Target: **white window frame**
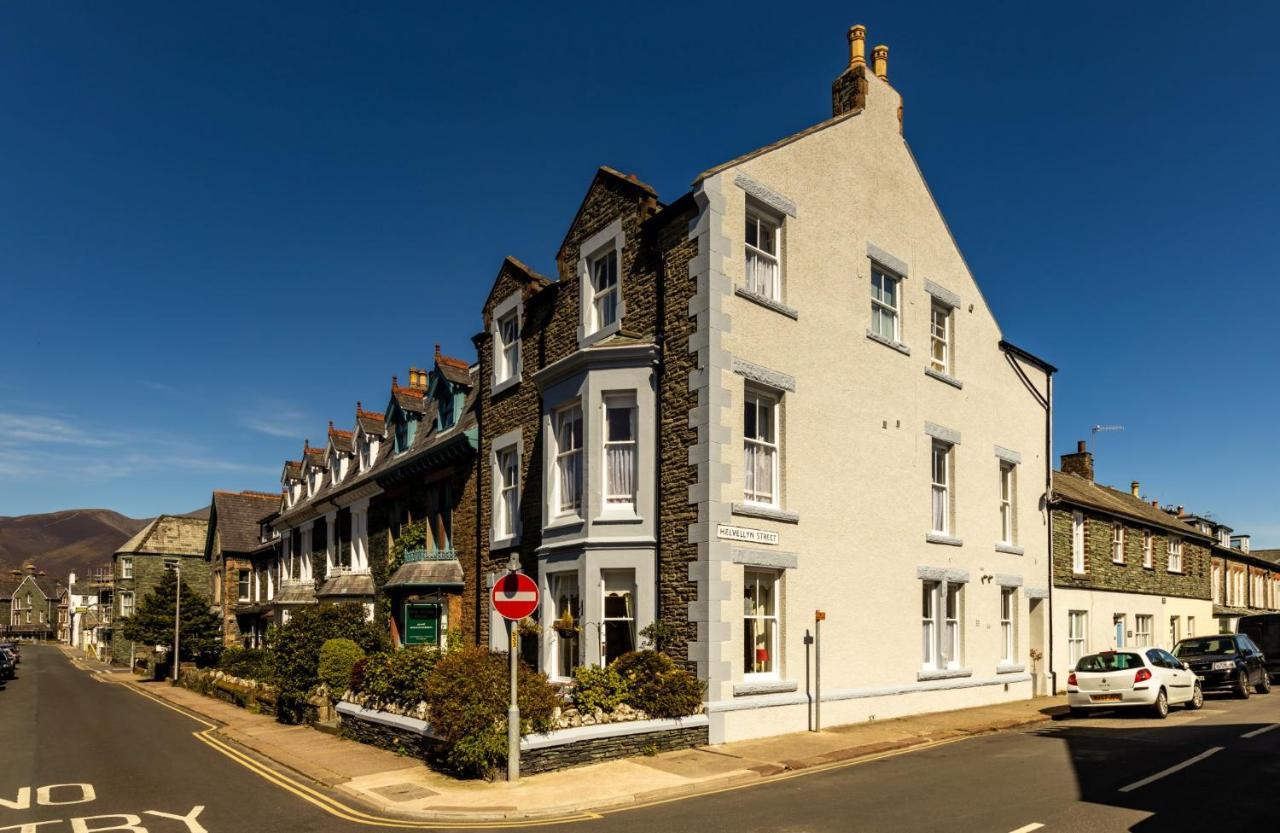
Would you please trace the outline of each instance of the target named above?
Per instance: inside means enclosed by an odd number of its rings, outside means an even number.
[[[602,441],[602,480],[604,507],[605,512],[622,510],[626,513],[635,513],[639,475],[638,413],[637,398],[634,392],[611,392],[604,395],[601,409]],[[631,487],[629,492],[615,490],[610,462],[610,452],[614,450],[623,451],[630,448],[631,470]],[[609,410],[625,410],[628,414],[630,439],[612,439],[610,433],[611,424],[609,418]]]
[[[133,616],[135,612],[135,595],[133,591],[120,591],[121,618]]]
[[[1154,535],[1151,530],[1144,530],[1143,535],[1143,567],[1149,569],[1154,569]]]
[[[747,291],[774,301],[782,301],[782,236],[783,220],[749,204],[746,210],[745,234],[749,235],[752,225],[755,229],[757,244],[753,245],[744,234],[744,284]],[[767,230],[774,248],[772,254],[757,243],[764,239],[763,234]],[[762,266],[766,274],[761,277]]]
[[[749,567],[744,569],[744,601],[743,630],[744,650],[748,636],[748,621],[766,625],[772,622],[772,629],[765,631],[771,635],[764,649],[767,653],[770,669],[766,671],[754,671],[754,660],[749,668],[744,665],[743,674],[743,681],[780,679],[781,667],[780,645],[781,613],[781,590],[782,576],[780,571]],[[772,613],[759,613],[747,614],[745,610],[746,590],[753,585],[758,588],[763,584],[768,584],[772,606]]]
[[[871,311],[870,331],[876,336],[896,344],[901,343],[902,323],[902,276],[874,261],[871,270]],[[885,335],[877,325],[877,312],[881,321],[888,317],[891,324],[892,335]],[[885,300],[885,289],[891,282],[894,302],[891,304]]]
[[[930,476],[931,480],[930,529],[933,533],[947,536],[952,535],[955,524],[953,519],[954,445],[938,439],[933,439],[930,448]],[[939,459],[943,463],[939,471]]]
[[[132,579],[134,576],[134,567],[133,558],[130,556],[121,556],[121,579]]]
[[[780,393],[766,388],[746,385],[744,389],[743,460],[743,490],[744,502],[751,505],[777,507],[781,506],[781,459],[782,449],[780,420],[782,397]],[[767,492],[759,487],[756,459],[762,454],[770,456],[768,471],[771,479]],[[759,415],[762,410],[768,410],[772,437],[761,436]],[[748,406],[755,410],[756,436],[748,436],[745,414]]]
[[[1172,614],[1169,618],[1169,633],[1170,637],[1169,650],[1172,651],[1182,637],[1182,627],[1181,616]]]
[[[964,582],[922,580],[922,635],[923,649],[922,666],[924,670],[955,670],[963,668],[964,650]]]
[[[523,320],[523,300],[521,294],[518,290],[493,307],[490,329],[492,349],[492,367],[490,387],[490,395],[495,395],[519,383],[522,377],[522,352],[520,336]],[[513,324],[514,340],[509,343],[504,332],[504,324]]]
[[[516,545],[520,540],[522,523],[521,518],[522,497],[521,492],[521,479],[523,467],[523,444],[520,430],[516,429],[492,440],[490,458],[491,478],[490,547],[495,548]],[[514,458],[515,483],[506,483],[506,464],[511,463]],[[510,505],[505,501],[508,495],[513,495],[514,506]]]
[[[931,304],[930,317],[930,339],[929,366],[932,371],[947,376],[954,376],[952,365],[954,319],[954,308],[935,299]],[[937,357],[935,348],[940,348],[941,358]],[[941,317],[941,330],[939,326],[939,317]]]
[[[553,518],[582,515],[584,511],[584,491],[586,482],[585,467],[585,424],[581,400],[574,400],[553,411],[552,417],[553,439],[555,456],[553,467],[551,514]],[[576,481],[577,495],[573,502],[566,504],[563,486],[563,480],[567,467],[576,467],[577,475]],[[575,420],[578,424],[577,437],[568,437],[577,441],[576,447],[566,447],[564,428]]]
[[[1112,525],[1112,534],[1113,532],[1111,547],[1112,551],[1111,556],[1112,563],[1122,565],[1125,563],[1124,551],[1126,534],[1123,524],[1115,521]]]
[[[572,678],[572,671],[583,664],[583,639],[585,632],[585,624],[583,620],[583,599],[581,578],[576,570],[548,573],[547,584],[550,597],[550,612],[552,622],[559,621],[562,612],[560,602],[561,590],[571,582],[574,593],[570,598],[576,599],[577,612],[576,619],[579,629],[575,637],[563,637],[551,627],[550,678],[559,681],[566,681]],[[576,655],[572,657],[568,674],[562,673],[563,643],[576,639]]]
[[[616,250],[610,247],[591,258],[589,262],[589,274],[591,286],[591,304],[589,312],[589,332],[594,333],[618,324],[621,317],[619,313],[621,292],[620,279],[620,258]],[[609,298],[613,298],[613,319],[608,321],[604,320],[606,308]],[[612,267],[612,284],[605,283],[610,276],[610,263]]]
[[[1085,520],[1082,512],[1076,511],[1072,515],[1072,570],[1075,575],[1086,575],[1087,567],[1085,556]]]
[[[578,332],[579,346],[584,347],[619,330],[626,315],[626,299],[623,290],[625,235],[622,229],[622,221],[619,217],[603,230],[581,244],[578,271],[579,278],[580,324]],[[597,300],[606,293],[597,292],[595,283],[596,263],[611,254],[616,258],[617,270],[617,281],[613,290],[617,293],[616,317],[613,323],[602,325],[597,318]]]
[[[1153,647],[1154,616],[1150,614],[1135,614],[1135,647]]]
[[[1070,670],[1074,670],[1080,659],[1088,653],[1088,611],[1070,610],[1068,614],[1068,661]]]
[[[1002,460],[999,464],[999,487],[1001,534],[1001,542],[1011,546],[1016,544],[1016,464]]]
[[[927,670],[939,668],[938,660],[939,652],[938,621],[939,596],[942,583],[938,581],[926,580],[922,582],[921,614],[922,618],[922,667]]]
[[[236,576],[237,580],[237,592],[236,597],[238,602],[242,603],[246,603],[250,601],[254,588],[254,575],[252,570],[242,568],[237,570]]]
[[[1002,644],[1002,654],[1001,662],[1007,664],[1015,664],[1018,650],[1016,625],[1017,619],[1017,587],[1000,587],[1000,620]]]
[[[1178,574],[1183,573],[1183,555],[1182,540],[1180,537],[1170,535],[1167,540],[1167,558],[1168,556],[1167,568],[1168,572]]]
[[[612,622],[620,622],[629,623],[630,641],[633,651],[637,645],[636,608],[638,588],[634,569],[609,569],[600,571],[600,598],[601,624],[599,629],[600,649],[600,665],[606,664],[607,625]],[[610,575],[630,575],[630,582],[627,588],[630,598],[630,605],[626,616],[606,616],[607,600],[610,594],[608,579]]]

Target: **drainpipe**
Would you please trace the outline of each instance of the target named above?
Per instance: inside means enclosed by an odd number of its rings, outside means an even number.
[[[483,598],[481,571],[482,559],[482,507],[484,503],[482,488],[484,430],[483,425],[483,405],[485,398],[485,367],[483,361],[483,351],[480,342],[482,335],[476,335],[472,340],[477,352],[479,368],[475,401],[477,432],[477,444],[475,466],[475,529],[474,538],[475,550],[473,558],[474,566],[474,623],[475,643],[488,645],[489,641],[482,642],[482,617],[487,608]]]
[[[655,454],[653,487],[654,495],[654,508],[653,513],[655,542],[654,587],[655,596],[654,609],[655,620],[661,626],[663,612],[661,574],[663,559],[662,545],[663,541],[661,520],[662,492],[663,383],[665,372],[665,350],[666,268],[659,253],[657,269],[656,326],[655,332],[656,354],[654,365],[655,383]]]
[[[1049,673],[1051,695],[1057,693],[1057,677],[1055,667],[1054,631],[1053,627],[1054,619],[1054,565],[1052,515],[1051,506],[1054,498],[1052,481],[1053,463],[1052,438],[1053,434],[1053,373],[1047,373],[1046,442],[1046,507],[1048,550],[1048,633],[1046,661],[1046,667]]]

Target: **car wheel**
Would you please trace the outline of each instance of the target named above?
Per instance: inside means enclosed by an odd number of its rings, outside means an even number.
[[[1162,688],[1158,693],[1156,700],[1152,707],[1156,719],[1162,719],[1166,718],[1169,712],[1169,708],[1167,696],[1165,691]]]
[[[1258,685],[1256,687],[1256,691],[1260,694],[1269,694],[1272,688],[1272,684],[1269,675],[1264,671],[1260,676]]]
[[[1235,690],[1236,696],[1240,699],[1248,699],[1250,696],[1250,688],[1247,674],[1243,669],[1238,672]]]
[[[1186,705],[1187,710],[1198,710],[1202,708],[1204,704],[1204,696],[1200,685],[1196,684],[1193,690],[1193,695]]]

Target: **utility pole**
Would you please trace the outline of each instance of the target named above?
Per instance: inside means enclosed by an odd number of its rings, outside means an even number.
[[[180,604],[181,582],[180,563],[175,563],[173,567],[177,581],[175,589],[175,624],[172,679],[175,684],[178,682],[179,666],[180,624]]]

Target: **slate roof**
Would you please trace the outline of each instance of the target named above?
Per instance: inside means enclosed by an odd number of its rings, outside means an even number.
[[[301,479],[302,473],[302,465],[301,461],[286,461],[285,466],[285,477],[293,479]]]
[[[273,601],[277,604],[293,604],[312,603],[316,601],[313,587],[307,586],[284,585],[278,590]]]
[[[213,512],[208,533],[211,537],[216,529],[220,534],[223,552],[248,553],[261,546],[261,519],[279,506],[281,495],[254,491],[233,492],[216,490],[213,494]]]
[[[372,596],[375,592],[373,577],[367,574],[338,574],[327,579],[316,592],[316,597],[347,596]]]
[[[425,391],[420,389],[399,386],[397,378],[393,377],[391,396],[402,409],[413,412],[422,412],[424,408]]]
[[[356,421],[357,426],[367,434],[382,436],[385,434],[385,420],[383,414],[366,411],[362,408],[362,403],[357,402]]]
[[[1053,486],[1055,501],[1074,504],[1120,516],[1142,523],[1186,536],[1211,541],[1210,537],[1177,517],[1151,505],[1146,501],[1128,493],[1095,483],[1077,475],[1059,471],[1053,471]]]
[[[204,555],[209,520],[189,518],[170,515],[161,515],[149,523],[115,552],[124,554]]]
[[[453,384],[469,386],[473,383],[470,371],[470,364],[463,360],[441,354],[440,344],[436,344],[434,357],[436,368],[443,377]]]
[[[1253,549],[1248,554],[1254,557],[1270,563],[1280,565],[1280,549]]]
[[[324,470],[328,469],[328,462],[325,448],[321,447],[312,447],[308,445],[304,447],[304,464],[316,468]]]
[[[354,448],[353,437],[353,432],[334,428],[332,421],[329,423],[328,438],[337,450],[346,453],[352,453]]]
[[[386,583],[385,588],[403,586],[464,586],[464,571],[456,558],[448,560],[411,562],[401,565]]]
[[[292,508],[280,512],[279,519],[287,526],[292,526],[291,520],[305,515],[308,506],[390,475],[405,466],[424,459],[435,450],[476,429],[475,401],[478,394],[477,369],[470,370],[470,383],[465,401],[454,426],[439,432],[435,429],[435,402],[430,402],[416,432],[412,446],[402,454],[394,454],[393,443],[386,441],[380,442],[377,457],[366,472],[353,471],[339,484],[333,484],[326,478],[324,485],[312,497],[301,500]],[[470,435],[466,440],[474,452],[475,442]]]

